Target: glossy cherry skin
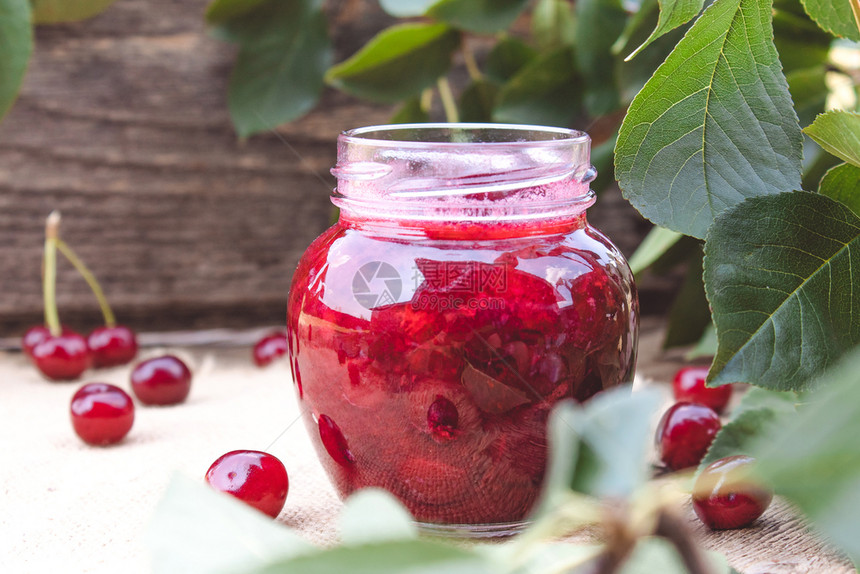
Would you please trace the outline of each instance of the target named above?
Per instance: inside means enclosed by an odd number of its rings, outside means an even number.
[[[278,332],[267,335],[258,341],[253,348],[253,358],[256,365],[260,367],[266,366],[278,358],[286,354],[288,345],[285,333]]]
[[[676,401],[681,401],[698,403],[709,407],[718,413],[722,413],[732,396],[732,385],[723,385],[719,387],[711,388],[705,386],[705,381],[710,367],[705,366],[690,366],[679,369],[673,378],[673,391]]]
[[[279,459],[265,452],[246,450],[235,450],[222,455],[211,465],[206,474],[206,481],[217,490],[230,494],[273,518],[277,517],[286,502],[289,485],[287,471]]]
[[[90,333],[87,339],[87,343],[93,358],[93,366],[97,368],[119,366],[131,362],[138,353],[138,345],[135,333],[130,328],[120,325],[111,327],[106,326],[97,328]]]
[[[91,356],[84,337],[72,331],[65,330],[60,336],[48,335],[34,347],[31,353],[31,358],[36,367],[49,379],[59,381],[72,380],[76,379],[91,366]]]
[[[664,415],[657,430],[657,441],[661,460],[670,470],[680,470],[698,465],[706,453],[715,436],[721,427],[721,422],[717,413],[707,406],[686,402],[675,403]]]
[[[134,405],[130,396],[121,388],[105,383],[88,383],[80,388],[72,397],[70,409],[72,425],[79,437],[88,444],[100,446],[116,443],[123,439],[132,427],[134,419]]]
[[[166,355],[146,360],[136,365],[131,374],[131,386],[134,393],[141,402],[148,405],[171,405],[183,402],[190,392],[192,376],[191,372],[183,361],[172,355]]]
[[[701,521],[712,529],[733,529],[747,527],[766,511],[773,498],[773,492],[755,481],[751,476],[750,470],[756,460],[742,454],[721,459],[707,466],[694,483],[692,498],[693,508]]]

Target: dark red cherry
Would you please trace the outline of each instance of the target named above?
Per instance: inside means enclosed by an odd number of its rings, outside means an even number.
[[[773,492],[755,480],[750,472],[756,460],[743,454],[719,459],[705,468],[694,483],[692,498],[693,508],[703,523],[713,529],[733,529],[747,527],[766,511],[773,498]]]
[[[265,336],[256,343],[253,349],[253,358],[256,365],[260,367],[266,366],[287,352],[287,339],[285,333],[277,332]]]
[[[192,373],[183,361],[173,355],[166,355],[146,360],[136,365],[131,374],[131,386],[134,393],[141,402],[148,405],[170,405],[183,402],[190,392]]]
[[[349,449],[347,442],[342,432],[336,423],[328,415],[320,414],[318,424],[320,437],[323,445],[331,458],[341,465],[348,466],[355,462],[355,458]]]
[[[268,453],[250,450],[235,450],[227,453],[218,458],[209,468],[205,476],[208,483],[217,490],[230,494],[275,519],[283,508],[287,497],[289,486],[287,471],[279,459]]]
[[[459,420],[459,414],[453,402],[439,394],[428,409],[427,415],[428,427],[433,437],[439,440],[447,440],[453,438],[457,431]]]
[[[49,334],[32,349],[31,356],[34,364],[48,379],[60,381],[76,379],[91,366],[91,357],[84,338],[75,332],[65,330],[60,336],[54,336]]]
[[[709,407],[718,413],[722,413],[731,398],[732,392],[732,385],[725,385],[713,388],[706,387],[705,383],[709,368],[705,366],[690,366],[679,369],[673,378],[673,389],[675,400],[680,401],[699,403]]]
[[[135,333],[128,327],[120,325],[109,327],[105,326],[97,328],[90,333],[87,339],[87,343],[93,358],[93,366],[97,368],[123,365],[132,361],[137,354],[138,346]]]
[[[680,470],[698,465],[706,453],[714,437],[721,428],[721,423],[718,415],[709,407],[695,403],[679,402],[674,405],[664,414],[657,431],[657,441],[661,460],[669,468],[673,470]]]
[[[113,385],[102,383],[88,383],[80,388],[72,397],[70,409],[72,425],[79,437],[87,443],[99,446],[113,444],[123,439],[132,427],[134,419],[134,405],[130,396],[122,389]]]

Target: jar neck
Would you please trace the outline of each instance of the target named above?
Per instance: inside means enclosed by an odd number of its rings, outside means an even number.
[[[491,227],[499,222],[522,224],[576,220],[595,200],[589,184],[597,174],[590,163],[590,138],[584,133],[566,129],[498,124],[413,124],[364,128],[346,132],[339,137],[337,166],[331,171],[339,180],[331,198],[349,221],[423,222],[434,225],[457,221]]]

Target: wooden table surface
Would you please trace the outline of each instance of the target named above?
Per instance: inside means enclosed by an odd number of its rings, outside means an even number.
[[[809,532],[806,524],[786,503],[777,500],[754,526],[742,530],[711,532],[702,526],[689,507],[684,509],[690,525],[705,547],[724,553],[735,568],[744,574],[847,574],[855,571],[846,560]],[[277,375],[261,373],[250,364],[247,347],[260,332],[198,332],[175,335],[158,334],[142,337],[144,342],[159,342],[206,361],[216,360],[218,377],[228,373],[232,380],[243,381],[243,393],[286,393],[287,387],[280,379],[289,376],[287,369]],[[43,384],[24,369],[29,369],[18,353],[0,353],[0,407],[6,407],[6,424],[16,424],[16,429],[0,429],[0,439],[20,436],[23,441],[31,434],[19,426],[38,422],[40,413],[20,413],[25,409],[37,406],[24,404],[10,405],[8,401],[21,395],[13,395],[15,385],[28,386],[27,396],[34,396],[41,406],[48,400],[66,404],[67,399],[51,392],[60,385]],[[640,343],[638,373],[648,379],[668,381],[679,366],[685,363],[683,351],[665,351],[661,350],[662,326],[659,320],[646,318],[643,322]],[[321,517],[336,514],[337,498],[326,489],[303,494],[291,486],[292,509],[289,501],[281,520],[326,544],[335,538],[334,523],[330,518],[318,524],[306,520],[309,511],[302,497],[327,501],[328,507],[318,509]],[[219,384],[229,389],[233,382],[221,383],[210,367],[207,381],[201,381],[196,407],[190,404],[186,412],[205,418],[212,415],[202,410],[218,408],[218,397],[227,401],[225,393],[217,390]],[[2,537],[7,541],[12,537],[13,548],[25,553],[41,541],[26,537],[26,526],[18,525],[18,518],[7,516],[0,518],[0,530],[9,529]],[[61,437],[52,434],[54,443],[43,446],[76,451],[75,457],[87,456],[86,449],[63,431]],[[13,498],[17,489],[23,488],[21,478],[0,470],[0,488]],[[115,449],[111,456],[118,457],[135,448],[157,448],[150,438],[136,439],[122,451]],[[129,545],[127,555],[146,551],[131,533],[125,543]],[[149,514],[154,495],[143,500],[135,512],[144,515]],[[250,438],[261,433],[261,422],[249,421],[246,430]],[[225,430],[212,427],[211,433],[223,432],[222,441],[237,434],[236,428]],[[305,441],[294,435],[281,448],[288,450]],[[208,451],[193,461],[193,472],[205,463]],[[15,340],[0,340],[0,350],[15,345]],[[23,383],[10,379],[10,375],[20,380],[23,373],[34,380]],[[170,412],[160,411],[149,416],[171,417]],[[318,472],[322,478],[321,469],[311,468],[301,473]],[[47,512],[45,520],[61,519]],[[201,448],[196,443],[188,443],[188,449]],[[52,494],[56,499],[62,495],[62,488]],[[274,450],[280,456],[299,456]],[[116,373],[118,382],[128,375]],[[297,425],[295,433],[303,433],[302,425]],[[0,565],[4,562],[4,551],[0,551]],[[269,390],[261,389],[257,385],[270,385]],[[225,349],[224,342],[233,347]],[[209,391],[202,390],[208,384]]]

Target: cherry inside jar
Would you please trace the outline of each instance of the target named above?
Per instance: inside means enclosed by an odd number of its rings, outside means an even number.
[[[306,423],[323,465],[343,497],[362,487],[383,487],[397,496],[427,529],[465,536],[508,534],[520,528],[539,494],[547,460],[547,419],[552,406],[566,398],[582,402],[603,389],[631,381],[637,342],[637,301],[632,276],[622,256],[607,238],[588,224],[584,210],[595,201],[588,185],[595,173],[589,162],[590,140],[585,133],[565,129],[493,124],[422,124],[361,128],[340,135],[333,202],[340,208],[340,219],[308,248],[294,276],[288,306],[289,359]]]

